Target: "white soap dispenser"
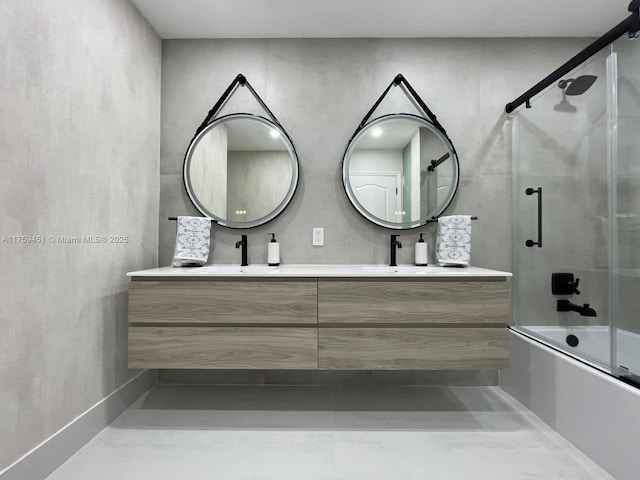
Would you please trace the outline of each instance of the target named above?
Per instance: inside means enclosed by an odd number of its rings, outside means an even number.
[[[423,233],[420,233],[420,237],[415,246],[415,266],[428,266],[428,248],[426,243],[423,238]]]
[[[269,266],[279,266],[280,264],[279,244],[275,237],[275,233],[269,233],[269,235],[272,235],[272,238],[268,244],[267,255],[267,262]]]

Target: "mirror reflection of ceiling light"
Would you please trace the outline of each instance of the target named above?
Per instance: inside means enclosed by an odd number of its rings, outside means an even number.
[[[279,138],[280,136],[280,132],[278,130],[274,129],[272,129],[270,133],[271,137],[274,138]]]
[[[374,137],[379,137],[382,135],[383,131],[381,128],[377,127],[371,131],[371,135]]]
[[[247,213],[247,211],[245,210],[237,210],[234,212],[238,215],[246,215]]]

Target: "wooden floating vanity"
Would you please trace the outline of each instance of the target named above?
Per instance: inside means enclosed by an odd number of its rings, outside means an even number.
[[[510,273],[478,268],[408,267],[303,265],[238,267],[213,265],[197,268],[161,268],[129,273],[129,364],[130,368],[375,370],[492,369],[508,366],[507,325],[510,311],[508,278]]]

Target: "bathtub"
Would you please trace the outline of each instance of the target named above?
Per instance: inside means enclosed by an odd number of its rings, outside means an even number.
[[[533,338],[606,372],[611,372],[610,341],[610,328],[605,326],[578,326],[570,327],[548,326],[517,327],[515,330],[533,337]],[[618,373],[622,374],[630,372],[640,376],[640,334],[622,330],[617,330],[617,362],[614,366],[619,368]]]
[[[500,387],[520,402],[607,471],[618,480],[637,480],[640,467],[640,458],[637,453],[640,440],[640,389],[623,382],[609,374],[609,335],[607,327],[529,327],[525,329],[509,329],[509,367],[500,371],[499,377]],[[625,355],[640,355],[640,335],[620,331],[617,339],[620,343],[621,363],[638,372],[638,361]],[[568,347],[566,337],[571,334],[577,336],[580,343],[575,347]]]

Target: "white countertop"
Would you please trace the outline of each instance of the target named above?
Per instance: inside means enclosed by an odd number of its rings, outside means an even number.
[[[289,264],[276,267],[256,264],[243,267],[236,265],[207,265],[200,267],[162,267],[126,273],[130,277],[174,277],[178,278],[195,277],[336,277],[365,277],[374,278],[387,277],[391,278],[396,277],[420,278],[431,277],[443,278],[452,277],[456,278],[475,277],[511,277],[513,273],[476,267],[453,267],[400,265],[396,267],[392,267],[384,265],[357,265]]]

